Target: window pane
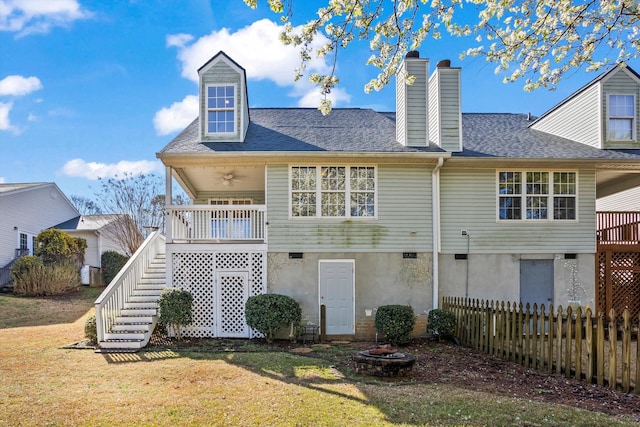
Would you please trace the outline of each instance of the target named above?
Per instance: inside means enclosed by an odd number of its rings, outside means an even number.
[[[549,190],[548,185],[548,172],[527,172],[527,178],[526,194],[548,194]]]
[[[633,119],[609,119],[608,125],[607,140],[632,140],[632,127]]]
[[[292,167],[292,190],[300,190],[315,191],[316,183],[316,167]]]
[[[634,117],[634,97],[631,95],[609,95],[609,106],[610,110],[609,115],[611,117]]]
[[[350,181],[351,190],[362,191],[371,191],[375,189],[375,169],[372,167],[352,167],[350,171]]]
[[[374,193],[366,193],[361,193],[351,194],[351,216],[356,217],[373,217],[375,214]]]
[[[521,172],[499,172],[499,194],[521,194]]]
[[[576,194],[576,190],[575,173],[571,172],[554,172],[553,177],[554,194]]]
[[[322,198],[322,211],[321,215],[325,217],[342,217],[346,215],[345,206],[345,194],[341,192],[339,193],[322,193],[321,200]]]
[[[547,219],[547,211],[548,197],[531,196],[526,198],[526,219]]]
[[[312,216],[310,217],[316,216],[316,197],[315,193],[292,193],[292,216],[296,217],[298,216],[303,217]]]
[[[345,181],[346,173],[344,167],[322,167],[321,172],[321,190],[346,190],[346,185]]]
[[[554,197],[554,219],[561,220],[572,220],[576,219],[576,212],[575,208],[576,198],[574,197]]]
[[[500,197],[499,202],[499,218],[505,220],[517,220],[521,219],[521,197]]]

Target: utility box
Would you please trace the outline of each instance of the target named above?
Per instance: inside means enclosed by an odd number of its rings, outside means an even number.
[[[90,266],[88,265],[83,265],[80,271],[81,280],[81,284],[86,286],[90,285],[91,281],[90,280]]]

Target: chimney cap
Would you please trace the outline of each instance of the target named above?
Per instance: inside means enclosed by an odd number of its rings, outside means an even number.
[[[449,68],[451,65],[451,61],[448,59],[444,59],[440,61],[439,61],[436,66],[438,68]]]
[[[415,50],[414,50],[407,52],[406,57],[407,58],[419,58],[420,56],[419,51]]]

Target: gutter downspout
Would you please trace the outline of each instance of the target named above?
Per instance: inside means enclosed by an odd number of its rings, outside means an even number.
[[[432,303],[433,309],[437,309],[439,305],[439,271],[439,252],[440,230],[440,191],[439,172],[444,162],[444,157],[439,157],[437,165],[433,168],[432,175],[432,236],[433,240],[432,245],[433,274]]]

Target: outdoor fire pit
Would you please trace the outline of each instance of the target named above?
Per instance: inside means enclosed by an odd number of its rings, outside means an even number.
[[[356,373],[373,376],[386,377],[404,377],[409,375],[416,359],[413,356],[401,353],[389,346],[378,346],[367,350],[360,351],[353,355],[353,359]]]

